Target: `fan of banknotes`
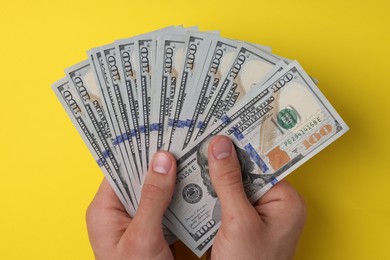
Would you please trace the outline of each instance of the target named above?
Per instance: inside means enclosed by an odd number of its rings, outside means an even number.
[[[180,239],[199,257],[210,247],[221,223],[218,199],[208,178],[207,145],[212,136],[219,135],[229,136],[234,143],[241,163],[245,191],[250,201],[254,202],[280,180],[347,131],[348,127],[317,87],[317,81],[308,75],[297,62],[272,54],[269,47],[220,37],[217,32],[199,32],[196,27],[185,28],[172,26],[152,32],[117,41],[88,51],[86,60],[66,69],[64,78],[53,84],[52,88],[93,156],[130,216],[134,216],[140,200],[141,189],[151,156],[160,149],[171,152],[177,159],[178,166],[176,186],[173,199],[163,219],[164,233],[169,244]]]

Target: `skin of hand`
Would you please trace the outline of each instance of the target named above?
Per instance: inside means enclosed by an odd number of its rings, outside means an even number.
[[[306,218],[306,209],[304,201],[294,188],[285,181],[280,181],[265,194],[252,206],[244,192],[239,162],[232,142],[227,137],[217,136],[210,142],[208,150],[208,158],[211,181],[220,201],[222,214],[222,222],[212,247],[211,254],[211,259],[243,259],[247,260],[256,259],[265,259],[269,260],[278,259],[293,259]]]
[[[126,211],[107,181],[103,181],[95,197],[87,210],[86,219],[90,242],[94,252],[96,259],[161,259],[166,260],[173,259],[172,253],[164,237],[162,227],[162,219],[165,211],[170,203],[173,193],[176,179],[176,160],[172,155],[166,152],[158,152],[153,156],[142,190],[141,198],[137,212],[134,218],[130,218]]]

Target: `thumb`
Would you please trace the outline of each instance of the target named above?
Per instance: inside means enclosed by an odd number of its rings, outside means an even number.
[[[252,207],[246,196],[242,182],[242,176],[240,164],[235,150],[233,144],[229,138],[225,136],[217,136],[210,142],[208,150],[208,159],[211,181],[221,203],[222,216],[227,214],[234,215],[247,209]]]
[[[170,203],[174,189],[176,177],[176,160],[169,152],[160,151],[153,156],[151,163],[142,188],[141,197],[138,210],[137,211],[133,221],[145,227],[151,228],[157,230],[154,228],[161,228],[163,215]]]

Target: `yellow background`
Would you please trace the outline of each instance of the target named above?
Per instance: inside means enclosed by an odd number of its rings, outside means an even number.
[[[120,39],[171,25],[199,25],[201,30],[220,30],[223,36],[272,46],[275,53],[298,60],[311,75],[319,79],[319,87],[351,128],[349,132],[293,173],[288,179],[305,198],[308,206],[308,220],[296,255],[296,259],[390,259],[390,184],[389,128],[390,73],[388,64],[390,59],[390,4],[386,1],[344,1],[337,0],[313,1],[105,1],[10,1],[2,0],[0,6],[0,190],[0,259],[94,259],[88,240],[84,218],[86,208],[93,197],[103,176],[50,88],[52,83],[63,76],[63,69],[86,58],[85,50]]]

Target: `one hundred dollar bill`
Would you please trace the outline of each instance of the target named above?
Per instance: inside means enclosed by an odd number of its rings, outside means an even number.
[[[151,98],[150,94],[151,90],[151,81],[153,66],[155,61],[156,41],[156,33],[153,34],[140,36],[135,38],[135,56],[138,61],[136,64],[139,66],[136,68],[138,72],[137,77],[137,92],[138,90],[137,97],[138,96],[140,132],[143,137],[143,141],[141,145],[143,153],[142,155],[143,159],[142,169],[145,174],[148,168],[149,158],[150,128],[150,106]]]
[[[165,34],[184,35],[189,30],[196,30],[196,27],[185,29],[181,27],[175,27],[173,28],[169,27],[151,33],[138,36],[134,38],[135,46],[135,56],[137,60],[137,81],[138,99],[140,119],[140,132],[143,137],[144,141],[141,145],[146,164],[143,164],[143,172],[147,172],[150,154],[149,152],[150,138],[151,94],[151,81],[153,72],[155,68],[157,40],[157,36]]]
[[[119,76],[122,84],[122,92],[127,94],[127,98],[124,99],[124,103],[127,104],[128,110],[128,118],[131,118],[134,128],[134,134],[136,138],[138,151],[141,162],[141,173],[146,173],[148,167],[148,163],[149,131],[149,114],[150,98],[148,97],[151,77],[151,65],[155,63],[150,52],[153,51],[153,55],[156,48],[148,49],[153,45],[147,44],[147,48],[140,49],[139,41],[144,40],[149,43],[153,41],[156,35],[175,31],[173,30],[177,27],[171,26],[159,30],[129,38],[115,41],[115,49],[120,62],[118,62]],[[148,126],[145,129],[145,120]],[[143,112],[147,112],[145,117]],[[147,106],[142,105],[147,103]]]
[[[144,143],[144,138],[143,140],[140,133],[139,116],[139,109],[137,87],[137,75],[138,71],[136,70],[137,66],[137,59],[135,59],[135,44],[133,38],[121,40],[115,42],[115,48],[116,54],[120,62],[117,63],[119,76],[121,83],[122,89],[122,93],[125,93],[123,101],[127,108],[127,113],[129,120],[132,124],[134,134],[131,134],[135,137],[136,145],[141,162],[140,163],[140,170],[144,169],[143,168],[142,164],[146,164],[146,158],[143,158],[142,147],[141,143]]]
[[[187,124],[186,115],[190,113],[190,106],[186,105],[189,101],[187,98],[192,89],[196,87],[207,56],[209,52],[213,37],[214,36],[206,33],[194,32],[189,32],[185,43],[186,47],[184,64],[179,83],[178,89],[175,94],[173,103],[172,112],[169,116],[168,123],[167,140],[165,143],[164,149],[173,153],[176,154],[181,151],[182,146],[177,144],[182,136],[184,136]],[[186,120],[179,120],[184,117]],[[186,112],[184,108],[188,108]]]
[[[81,100],[78,96],[72,82],[67,79],[63,79],[53,84],[52,88],[60,101],[71,120],[81,136],[99,166],[112,187],[117,196],[131,217],[135,217],[136,207],[131,203],[132,199],[127,196],[125,191],[126,189],[120,180],[118,173],[115,171],[115,167],[110,159],[110,150],[106,150],[105,146],[103,145],[91,120],[93,117],[92,112],[87,110],[87,106],[83,106]],[[178,239],[163,225],[164,237],[170,245]],[[76,67],[83,67],[79,65],[86,65],[84,61],[78,65],[73,66]],[[173,226],[172,230],[176,230]]]
[[[99,47],[88,51],[88,60],[91,66],[91,69],[96,82],[99,87],[99,93],[102,98],[104,110],[109,112],[107,113],[115,138],[115,143],[117,143],[121,152],[124,156],[125,164],[130,176],[130,180],[134,180],[137,173],[135,158],[135,152],[130,145],[129,139],[131,138],[126,132],[122,118],[123,118],[125,113],[123,104],[120,99],[121,95],[119,86],[115,85],[112,85],[110,81],[109,70],[104,60],[104,55]],[[136,198],[136,204],[138,205],[140,195],[138,194]]]
[[[239,98],[241,93],[245,93],[253,86],[263,80],[280,59],[276,58],[268,53],[244,43],[240,47],[230,68],[222,84],[219,85],[207,107],[203,117],[198,121],[197,126],[198,130],[196,136],[192,139],[194,140],[204,133],[206,129],[216,121],[220,119],[224,113],[234,106],[234,105]]]
[[[65,70],[68,80],[74,84],[69,84],[69,88],[73,90],[79,97],[101,142],[108,155],[109,160],[111,161],[130,198],[137,197],[140,192],[139,185],[135,185],[131,172],[128,172],[124,162],[124,158],[120,151],[115,139],[112,134],[112,130],[110,122],[108,122],[106,113],[99,92],[97,84],[92,74],[91,67],[88,61],[84,61]]]
[[[67,79],[64,78],[56,82],[52,85],[52,88],[60,102],[88,148],[97,163],[119,199],[131,217],[135,215],[135,209],[129,198],[126,195],[125,190],[111,161],[106,159],[109,157],[109,151],[106,151],[97,134],[93,127],[87,112],[82,104],[82,103],[74,89],[70,88],[71,82]]]
[[[178,160],[178,171],[175,191],[172,203],[167,212],[171,219],[175,217],[179,224],[178,228],[182,233],[186,231],[185,237],[194,249],[217,230],[220,224],[220,207],[218,199],[209,177],[207,158],[207,146],[211,137],[220,134],[228,136],[233,140],[241,165],[243,183],[247,196],[252,203],[258,199],[271,187],[348,130],[347,126],[316,86],[312,80],[304,71],[297,62],[292,63],[261,87],[255,87],[233,108],[217,123],[212,126],[205,134],[184,151]]]
[[[178,87],[184,61],[185,47],[185,36],[173,35],[167,36],[159,36],[157,40],[159,44],[156,53],[156,68],[154,72],[152,80],[151,97],[153,106],[151,106],[150,141],[150,153],[152,154],[164,147],[168,139],[168,120],[171,114],[175,95]]]
[[[128,100],[127,96],[127,92],[125,88],[122,84],[118,67],[120,63],[119,55],[116,55],[115,44],[109,44],[104,46],[100,47],[101,52],[103,56],[103,62],[109,73],[106,74],[108,78],[107,80],[114,90],[117,101],[119,112],[121,116],[120,121],[121,129],[124,129],[125,134],[127,137],[133,159],[134,164],[134,174],[140,186],[142,182],[142,165],[136,138],[135,130],[133,122],[129,116],[128,110],[130,108],[124,100]]]
[[[186,120],[188,123],[184,135],[174,139],[178,142],[171,146],[179,146],[178,150],[180,151],[187,147],[192,139],[196,129],[196,123],[199,117],[201,117],[204,112],[210,98],[226,74],[228,69],[233,61],[234,55],[239,44],[237,42],[217,37],[214,38],[210,48],[201,75],[196,83],[196,87],[194,87],[190,93],[191,97],[182,109],[187,113],[183,114],[182,120]]]

